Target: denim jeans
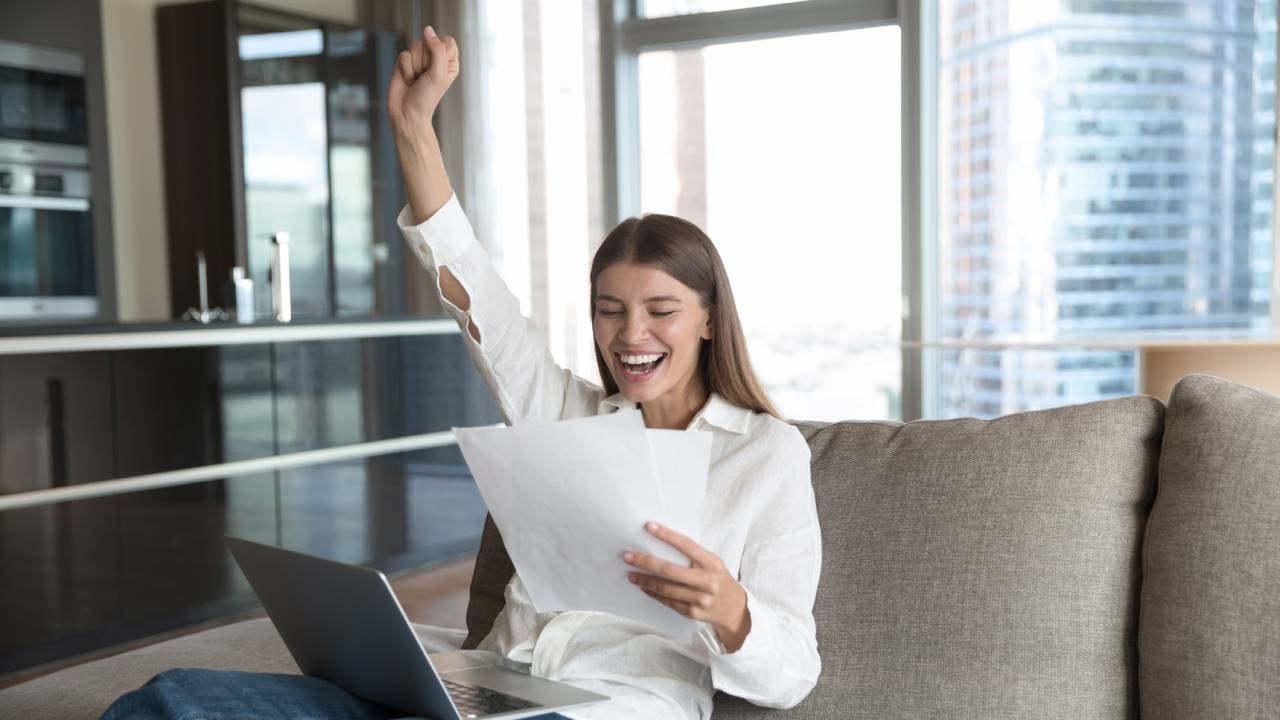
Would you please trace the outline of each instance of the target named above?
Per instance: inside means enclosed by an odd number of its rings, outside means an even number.
[[[354,696],[333,684],[318,678],[294,675],[252,673],[198,669],[173,669],[157,675],[140,688],[121,696],[107,710],[100,720],[384,720],[407,717],[404,713]],[[539,715],[536,720],[568,720],[558,714]]]

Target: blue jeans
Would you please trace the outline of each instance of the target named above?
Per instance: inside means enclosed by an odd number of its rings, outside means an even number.
[[[252,673],[198,669],[173,669],[157,675],[140,688],[121,696],[107,710],[100,720],[324,720],[386,720],[406,717],[404,713],[354,696],[333,684],[318,678],[294,675]],[[531,720],[568,720],[558,714],[547,714]]]

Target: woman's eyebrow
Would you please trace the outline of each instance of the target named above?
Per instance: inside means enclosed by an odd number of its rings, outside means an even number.
[[[643,302],[647,303],[652,302],[671,302],[682,303],[681,299],[672,295],[663,295],[646,298]],[[621,299],[605,294],[597,294],[596,301],[609,301],[623,303]]]

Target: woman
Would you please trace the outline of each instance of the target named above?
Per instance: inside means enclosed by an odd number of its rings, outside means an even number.
[[[397,219],[409,244],[434,278],[448,312],[458,320],[473,360],[508,418],[566,419],[640,407],[647,427],[714,432],[701,544],[652,522],[645,528],[690,558],[686,567],[637,552],[625,553],[618,566],[643,593],[701,624],[696,641],[680,645],[639,623],[604,613],[537,613],[518,575],[506,587],[504,608],[478,649],[496,652],[533,674],[610,695],[611,701],[568,713],[575,718],[705,718],[711,715],[713,694],[717,689],[765,706],[787,708],[798,704],[815,685],[820,669],[812,612],[820,566],[820,534],[810,481],[808,447],[796,429],[779,419],[751,370],[729,283],[715,247],[694,224],[658,214],[624,221],[608,235],[595,256],[590,270],[592,323],[603,390],[556,366],[535,326],[520,314],[518,303],[496,273],[451,190],[430,118],[460,70],[457,43],[427,27],[412,49],[401,54],[388,91],[388,108],[410,203]],[[323,717],[381,717],[379,709],[349,703],[326,707],[317,689],[300,687],[314,678],[274,679],[273,683],[293,683],[289,709],[324,708]],[[203,677],[179,679],[195,685],[210,680]]]
[[[708,430],[714,433],[702,547],[664,527],[650,530],[691,559],[685,568],[639,553],[627,553],[631,579],[641,591],[703,625],[699,646],[683,647],[615,616],[585,613],[536,614],[517,575],[506,588],[506,605],[481,647],[530,665],[534,673],[609,694],[615,701],[581,716],[702,717],[710,715],[714,688],[764,705],[790,708],[806,697],[820,670],[811,611],[820,567],[820,536],[810,482],[808,448],[796,429],[778,419],[751,370],[728,281],[713,245],[693,224],[656,214],[623,222],[604,240],[591,266],[591,310],[602,390],[555,366],[536,328],[524,318],[478,243],[449,186],[430,118],[459,71],[458,48],[452,37],[438,38],[429,26],[411,51],[402,54],[389,90],[388,106],[410,202],[399,220],[408,242],[436,278],[447,308],[467,332],[471,355],[508,418],[563,419],[640,406],[647,427]]]

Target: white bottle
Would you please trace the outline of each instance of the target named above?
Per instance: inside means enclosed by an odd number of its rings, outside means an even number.
[[[272,286],[273,310],[277,322],[289,322],[291,318],[291,308],[289,262],[289,233],[283,231],[272,234],[271,282]]]
[[[235,316],[238,324],[250,324],[254,321],[253,298],[253,281],[245,275],[244,269],[238,266],[232,268],[232,282],[234,290]]]

